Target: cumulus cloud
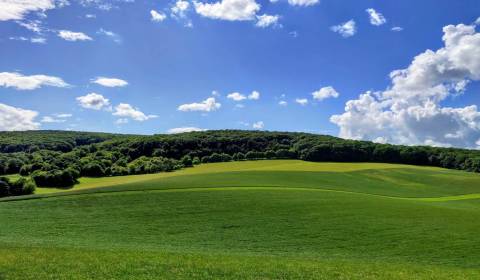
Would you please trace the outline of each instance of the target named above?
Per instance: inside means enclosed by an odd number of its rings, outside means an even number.
[[[353,19],[346,22],[339,24],[341,25],[332,26],[331,29],[333,32],[337,32],[338,33],[345,38],[351,37],[351,36],[355,35],[355,34],[357,30],[355,21]]]
[[[58,32],[58,36],[67,41],[88,41],[93,40],[92,38],[85,34],[81,32],[75,32],[67,30],[61,30],[59,31]]]
[[[321,101],[328,98],[336,98],[340,95],[339,94],[333,87],[329,86],[325,87],[313,92],[312,95],[315,100]]]
[[[258,100],[260,97],[260,93],[257,91],[252,91],[252,92],[249,96],[248,94],[248,99],[251,100]]]
[[[234,92],[227,95],[227,98],[239,102],[237,101],[242,101],[247,99],[250,100],[258,100],[260,97],[260,93],[257,91],[252,91],[251,94],[250,94],[247,96],[238,92]]]
[[[448,25],[443,28],[443,38],[444,46],[436,51],[428,50],[416,56],[406,69],[397,70],[390,72],[391,84],[386,90],[378,92],[367,92],[360,95],[358,99],[347,101],[344,114],[331,116],[331,121],[340,127],[339,137],[355,139],[376,140],[401,144],[421,144],[441,146],[454,146],[474,148],[479,148],[477,143],[480,138],[480,114],[475,105],[457,108],[442,106],[442,101],[453,95],[458,95],[458,91],[463,91],[468,81],[480,81],[480,33],[476,33],[474,25]]]
[[[308,100],[305,98],[299,98],[295,99],[295,102],[303,106],[304,106],[308,104]]]
[[[150,11],[151,19],[152,21],[157,22],[161,22],[165,20],[167,16],[164,13],[155,11],[156,10],[152,10]]]
[[[382,14],[378,12],[374,9],[372,8],[368,8],[370,9],[366,9],[366,11],[369,15],[370,22],[372,25],[379,26],[385,24],[387,20],[386,19]]]
[[[391,30],[391,31],[398,32],[403,31],[403,28],[398,26],[394,26],[396,27],[392,27]]]
[[[243,21],[254,20],[256,14],[260,9],[261,6],[254,0],[222,0],[218,2],[210,3],[194,2],[195,10],[199,15],[209,18],[216,19],[232,21]]]
[[[282,100],[277,103],[281,106],[287,106],[288,104],[286,101]]]
[[[180,105],[177,109],[180,111],[185,111],[183,112],[192,111],[202,111],[207,112],[214,111],[220,108],[221,104],[215,101],[217,100],[213,97],[211,97],[199,103],[193,103]]]
[[[34,120],[38,116],[38,112],[14,107],[4,104],[0,103],[0,131],[14,131],[33,130],[38,129],[40,126],[40,124]]]
[[[205,129],[204,129],[196,127],[177,127],[179,128],[174,128],[167,130],[167,133],[170,134],[184,133],[188,132],[205,131],[207,130]]]
[[[319,0],[288,0],[288,2],[290,5],[297,6],[311,6],[319,3],[321,1]]]
[[[79,105],[84,108],[88,109],[99,110],[106,108],[110,105],[109,99],[108,99],[101,95],[96,93],[91,93],[84,96],[77,97],[76,99]]]
[[[159,116],[155,115],[147,115],[142,112],[137,108],[132,107],[130,104],[122,103],[121,103],[115,107],[115,111],[113,113],[114,116],[116,116],[124,118],[130,118],[136,121],[145,121],[153,118],[157,118]]]
[[[20,73],[16,72],[0,72],[0,86],[7,87],[11,87],[15,88],[19,90],[33,90],[44,86],[63,87],[67,87],[71,86],[58,77],[43,75],[36,75],[26,76]]]
[[[280,16],[278,15],[272,15],[265,14],[257,16],[257,21],[255,25],[256,26],[261,28],[265,28],[270,26],[275,27],[281,27],[281,26],[278,22],[280,18]]]
[[[264,127],[264,122],[262,121],[258,121],[254,123],[253,122],[252,127],[255,129],[263,129]]]
[[[107,87],[123,87],[129,84],[128,83],[128,82],[124,80],[116,78],[98,77],[96,79],[92,80],[92,83],[97,83],[95,84],[101,85]]]
[[[238,92],[234,92],[227,95],[228,100],[229,99],[231,99],[235,101],[242,101],[248,98],[244,95]]]
[[[28,13],[33,12],[43,12],[52,9],[56,8],[56,0],[24,0],[20,1],[16,0],[4,0],[0,2],[0,21],[15,20],[20,20],[24,18]]]
[[[176,1],[174,6],[171,9],[171,13],[172,17],[177,18],[185,18],[186,16],[186,12],[190,7],[190,3],[187,1],[179,0],[177,1]]]

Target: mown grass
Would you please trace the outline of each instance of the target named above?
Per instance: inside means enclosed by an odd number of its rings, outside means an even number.
[[[204,165],[174,173],[137,176],[119,181],[115,186],[98,184],[102,180],[118,180],[114,178],[86,180],[79,185],[80,190],[53,194],[47,198],[0,202],[0,279],[110,279],[409,279],[480,279],[480,236],[477,229],[480,216],[480,175],[435,168],[372,164],[352,164],[304,163],[296,161],[260,161],[253,162]],[[96,187],[80,188],[90,183]]]

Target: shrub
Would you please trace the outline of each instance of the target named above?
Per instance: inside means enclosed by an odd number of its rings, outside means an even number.
[[[10,187],[8,181],[9,180],[3,180],[9,178],[2,178],[4,177],[0,178],[0,197],[10,196]]]
[[[32,172],[32,178],[38,187],[68,187],[73,185],[77,183],[77,179],[80,174],[76,169],[68,168],[64,170],[38,171]]]
[[[33,194],[36,188],[36,184],[35,183],[31,178],[21,177],[21,178],[14,182],[10,184],[10,195],[16,196],[23,195]]]
[[[82,170],[82,174],[83,176],[92,177],[101,177],[105,175],[105,170],[102,165],[101,165],[97,162],[90,162],[84,166]]]
[[[200,157],[194,157],[192,161],[193,166],[194,165],[197,165],[201,163],[200,159],[198,158]]]
[[[193,162],[191,157],[189,155],[185,155],[181,160],[181,162],[185,167],[189,167],[193,166]]]

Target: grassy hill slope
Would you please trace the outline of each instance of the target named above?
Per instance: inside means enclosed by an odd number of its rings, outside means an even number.
[[[88,179],[82,178],[80,184],[69,190],[49,189],[49,193],[39,194],[20,200],[3,199],[0,205],[0,279],[212,279],[473,279],[480,278],[480,265],[478,223],[480,216],[480,175],[440,168],[371,163],[317,163],[281,160],[207,164],[171,173]]]

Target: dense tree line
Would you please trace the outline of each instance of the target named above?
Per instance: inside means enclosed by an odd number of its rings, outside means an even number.
[[[29,131],[25,132],[0,132],[0,153],[31,152],[42,150],[50,150],[66,152],[73,150],[77,146],[87,145],[100,142],[117,137],[119,135],[104,133],[74,132],[65,131]],[[123,135],[122,137],[127,137],[127,135]]]
[[[81,176],[97,177],[166,172],[202,163],[265,159],[298,159],[310,161],[359,162],[375,162],[398,163],[435,166],[476,172],[480,172],[480,151],[474,150],[420,146],[405,146],[382,144],[365,141],[344,140],[336,137],[303,133],[267,132],[231,130],[195,132],[171,135],[163,135],[143,136],[49,131],[0,133],[0,147],[17,147],[7,149],[8,153],[0,153],[0,175],[18,173],[32,179],[38,187],[62,187],[74,185]],[[63,142],[72,144],[63,147]]]

